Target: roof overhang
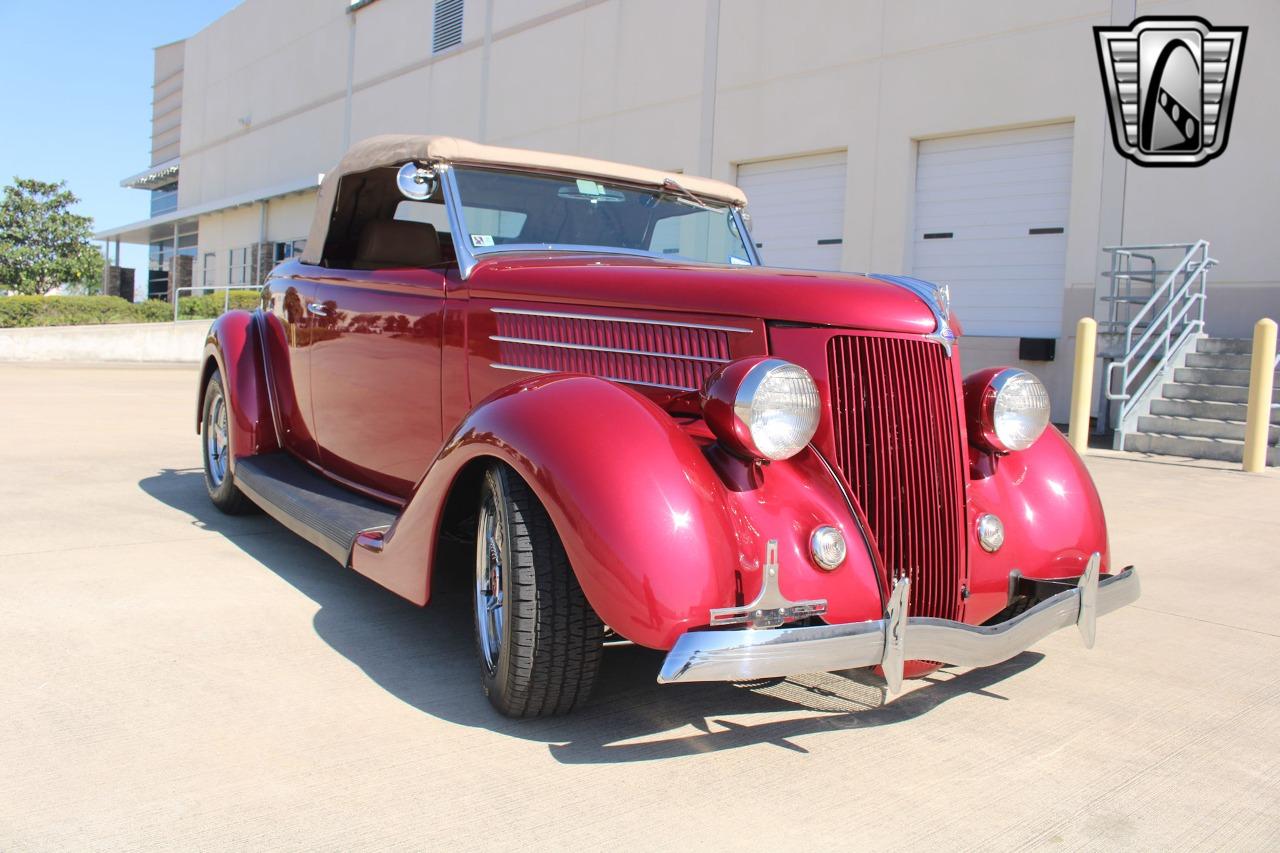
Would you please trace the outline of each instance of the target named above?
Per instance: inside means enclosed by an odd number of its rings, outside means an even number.
[[[162,163],[154,165],[143,171],[124,179],[120,183],[121,187],[149,190],[164,186],[178,179],[180,160],[176,157]]]
[[[320,184],[321,175],[291,182],[262,190],[258,190],[181,209],[127,225],[106,229],[92,235],[95,240],[117,240],[123,243],[147,244],[172,232],[174,226],[208,214],[264,202],[299,193],[315,190]]]

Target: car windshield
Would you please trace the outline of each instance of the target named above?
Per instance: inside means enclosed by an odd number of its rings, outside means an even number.
[[[752,261],[730,205],[701,199],[674,185],[664,189],[643,188],[594,179],[467,167],[454,167],[469,248],[474,254],[531,249],[579,251],[585,249],[646,255],[703,263],[749,265]]]

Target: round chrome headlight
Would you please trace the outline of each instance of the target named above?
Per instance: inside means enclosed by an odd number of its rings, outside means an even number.
[[[796,455],[810,442],[817,428],[820,411],[819,393],[813,379],[804,368],[777,358],[755,357],[731,363],[710,378],[702,395],[703,410],[709,426],[719,439],[733,452],[756,459],[781,460]]]
[[[968,412],[970,437],[999,452],[1020,451],[1031,447],[1048,426],[1050,413],[1049,397],[1042,383],[1032,374],[1016,368],[992,368],[970,376],[965,382],[966,408]]]

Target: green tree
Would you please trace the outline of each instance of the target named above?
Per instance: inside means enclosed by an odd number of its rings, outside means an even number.
[[[70,207],[80,200],[66,188],[65,182],[53,183],[15,177],[13,185],[6,186],[0,205],[0,292],[15,291],[20,294],[43,295],[63,284],[93,284],[101,275],[104,259],[91,241],[93,219],[70,212]]]

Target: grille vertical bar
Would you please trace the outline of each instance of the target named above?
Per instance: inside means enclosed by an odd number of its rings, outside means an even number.
[[[906,574],[911,580],[910,612],[914,615],[956,619],[960,616],[962,579],[965,573],[964,504],[964,459],[958,399],[950,364],[941,346],[929,340],[844,335],[831,338],[827,350],[837,460],[852,490],[862,505],[890,578]]]

